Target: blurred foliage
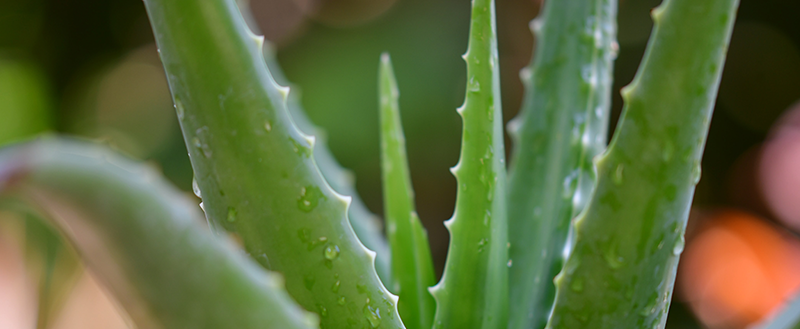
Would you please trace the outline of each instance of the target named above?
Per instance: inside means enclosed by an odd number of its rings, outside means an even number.
[[[35,65],[20,61],[4,60],[0,58],[0,98],[0,115],[3,119],[0,123],[0,145],[17,140],[21,137],[29,136],[47,130],[50,125],[52,112],[52,99],[49,93],[46,77]]]
[[[440,274],[449,238],[442,222],[452,214],[457,183],[447,169],[457,163],[461,122],[454,109],[464,100],[465,66],[460,57],[466,49],[470,2],[461,0],[250,0],[253,13],[267,39],[275,41],[278,57],[289,80],[299,87],[308,116],[327,131],[330,147],[342,164],[355,172],[363,200],[376,213],[382,213],[378,136],[377,61],[381,52],[391,52],[401,94],[400,98],[413,183],[416,188],[418,213],[429,233],[436,269]],[[190,190],[192,173],[143,6],[140,0],[0,0],[0,144],[13,137],[39,132],[53,126],[57,131],[103,139],[118,149],[158,165],[169,179],[185,190]],[[731,171],[738,158],[765,139],[770,126],[800,95],[800,31],[797,27],[800,0],[742,0],[703,161],[704,174],[695,197],[696,205],[731,205]],[[541,0],[508,0],[497,3],[504,116],[508,121],[519,109],[523,91],[517,73],[530,59],[534,42],[527,23],[537,15]],[[617,91],[631,80],[642,57],[652,24],[649,12],[660,0],[621,0],[619,7],[620,54],[615,66],[612,127],[623,103]],[[680,320],[690,313],[678,303],[674,303],[669,326],[692,328]]]

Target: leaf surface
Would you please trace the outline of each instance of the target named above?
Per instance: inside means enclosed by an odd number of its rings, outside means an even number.
[[[229,232],[237,236],[247,253],[266,268],[284,274],[288,291],[301,306],[320,315],[322,328],[368,327],[402,328],[396,306],[396,297],[386,290],[375,272],[375,254],[364,247],[353,231],[347,216],[349,200],[335,192],[321,174],[313,158],[313,138],[302,133],[293,122],[287,107],[288,90],[275,82],[263,59],[262,39],[250,33],[234,0],[183,1],[147,0],[145,3],[173,97],[207,218],[217,232]]]
[[[317,327],[317,317],[301,309],[287,294],[279,275],[266,272],[248,259],[229,242],[215,237],[204,226],[196,206],[151,169],[85,142],[51,139],[4,149],[0,153],[0,189],[17,191],[50,214],[54,222],[73,245],[92,272],[112,293],[139,328],[281,328],[308,329]]]
[[[402,129],[398,100],[399,94],[396,81],[388,54],[382,54],[379,72],[379,85],[382,168],[383,188],[388,237],[393,251],[392,264],[392,273],[398,286],[399,296],[399,311],[405,325],[409,328],[431,329],[435,308],[435,301],[427,289],[435,283],[432,259],[426,231],[422,225],[415,210],[413,192],[406,154],[405,141]]]
[[[667,0],[652,12],[655,26],[642,63],[633,82],[621,91],[625,102],[621,119],[609,148],[597,161],[598,183],[588,206],[576,221],[575,244],[563,269],[556,279],[557,292],[553,313],[547,328],[664,328],[672,294],[676,269],[684,244],[684,231],[696,184],[700,176],[700,163],[727,48],[738,4],[738,0]]]

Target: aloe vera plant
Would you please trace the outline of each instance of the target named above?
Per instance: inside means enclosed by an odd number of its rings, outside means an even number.
[[[318,144],[297,100],[275,78],[279,71],[269,52],[264,53],[264,40],[250,32],[235,0],[144,0],[194,171],[195,187],[210,230],[205,229],[196,210],[152,170],[88,142],[51,138],[12,146],[0,151],[0,192],[19,195],[46,211],[139,327],[154,328],[650,328],[664,327],[689,208],[700,172],[700,161],[738,0],[666,0],[653,13],[655,28],[636,79],[623,92],[625,107],[610,147],[605,149],[616,42],[616,0],[548,0],[540,17],[530,24],[539,42],[531,65],[521,73],[527,95],[520,115],[508,127],[516,145],[507,177],[505,155],[494,0],[473,0],[466,60],[467,78],[465,104],[457,110],[463,120],[461,157],[452,170],[458,182],[455,214],[445,224],[452,234],[443,276],[436,284],[427,236],[416,213],[398,104],[399,90],[387,53],[381,57],[378,80],[383,182],[387,238],[382,236],[364,206],[345,195],[355,191],[324,145]]]

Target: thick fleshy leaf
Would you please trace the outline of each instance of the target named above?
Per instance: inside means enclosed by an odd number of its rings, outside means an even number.
[[[676,267],[684,244],[683,235],[696,184],[700,176],[700,161],[736,11],[739,0],[667,0],[653,11],[654,29],[641,66],[634,80],[622,92],[625,103],[619,125],[609,148],[597,161],[598,183],[589,204],[577,220],[575,230],[575,245],[562,271],[556,279],[557,295],[548,328],[663,328],[672,295]]]
[[[530,25],[536,36],[536,46],[533,61],[521,74],[526,92],[520,115],[508,125],[515,143],[508,184],[509,251],[513,264],[509,271],[510,297],[509,328],[543,328],[549,316],[555,292],[553,279],[560,270],[564,260],[563,252],[572,220],[582,209],[589,198],[594,185],[595,175],[592,159],[605,149],[612,83],[613,61],[616,55],[616,0],[562,0],[545,2],[543,12]]]
[[[276,84],[263,59],[261,38],[252,35],[233,0],[183,1],[145,0],[146,5],[191,159],[197,185],[209,221],[217,231],[226,230],[237,235],[248,253],[264,267],[284,274],[288,291],[305,309],[319,313],[324,328],[369,327],[402,328],[396,306],[396,297],[386,290],[374,270],[374,253],[365,248],[354,233],[347,217],[348,199],[334,192],[322,176],[313,159],[313,139],[296,128],[287,109],[286,100],[288,89]]]
[[[464,105],[457,110],[463,119],[462,148],[459,162],[452,170],[457,180],[458,189],[455,212],[452,218],[445,223],[451,235],[447,258],[442,279],[431,291],[437,303],[434,328],[504,328],[507,324],[508,298],[508,268],[511,264],[508,258],[508,231],[506,214],[505,185],[506,177],[498,58],[494,0],[473,0],[472,5],[472,14],[468,49],[464,57],[467,64],[467,87]]]
[[[197,207],[151,169],[106,151],[97,145],[80,142],[59,140],[45,140],[0,150],[0,191],[17,191],[50,214],[54,222],[74,246],[89,268],[112,293],[139,328],[316,328],[316,316],[302,310],[286,293],[279,275],[266,272],[248,259],[229,242],[215,237],[205,228]]]
[[[334,191],[342,195],[351,197],[351,201],[348,211],[348,217],[354,231],[361,242],[369,249],[376,252],[375,268],[378,274],[386,286],[392,281],[390,267],[391,253],[387,241],[382,232],[383,227],[379,218],[368,209],[359,196],[355,188],[355,179],[353,173],[339,164],[327,145],[326,131],[315,125],[307,116],[298,97],[299,92],[292,92],[287,97],[287,107],[294,123],[300,131],[308,135],[315,136],[315,142],[313,146],[314,159],[322,175]],[[265,61],[273,77],[278,84],[286,86],[291,85],[292,90],[299,89],[286,79],[275,57],[273,45],[265,39],[262,48]],[[248,10],[247,1],[239,1],[239,7],[249,26],[254,33],[259,33],[254,21]]]

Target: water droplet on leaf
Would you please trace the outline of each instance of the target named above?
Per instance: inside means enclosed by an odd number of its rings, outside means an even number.
[[[338,258],[340,253],[339,247],[335,244],[328,244],[323,251],[323,254],[326,259],[332,261]]]
[[[475,80],[475,76],[471,77],[468,83],[468,91],[471,92],[475,93],[480,92],[481,87],[479,82]]]
[[[327,199],[320,189],[318,187],[309,185],[305,187],[301,188],[301,194],[297,202],[298,209],[304,212],[311,212],[319,203],[319,199]]]
[[[175,106],[178,118],[178,119],[182,121],[184,118],[184,114],[185,110],[183,105],[179,98],[176,97],[175,100]]]
[[[675,256],[676,256],[680,255],[683,251],[685,246],[685,240],[683,235],[681,234],[677,240],[676,241],[672,251]]]
[[[324,237],[319,237],[318,239],[308,242],[307,247],[308,251],[312,251],[313,250],[317,247],[327,242],[327,237],[326,237],[322,236]]]
[[[381,324],[380,310],[379,308],[375,308],[370,305],[365,305],[364,310],[364,315],[367,320],[372,328],[376,328]]]
[[[192,183],[192,188],[193,192],[197,197],[202,199],[201,192],[195,178],[193,178]]]
[[[697,184],[698,184],[701,178],[702,173],[702,169],[699,161],[696,161],[693,166],[691,174],[692,184],[696,185]]]

